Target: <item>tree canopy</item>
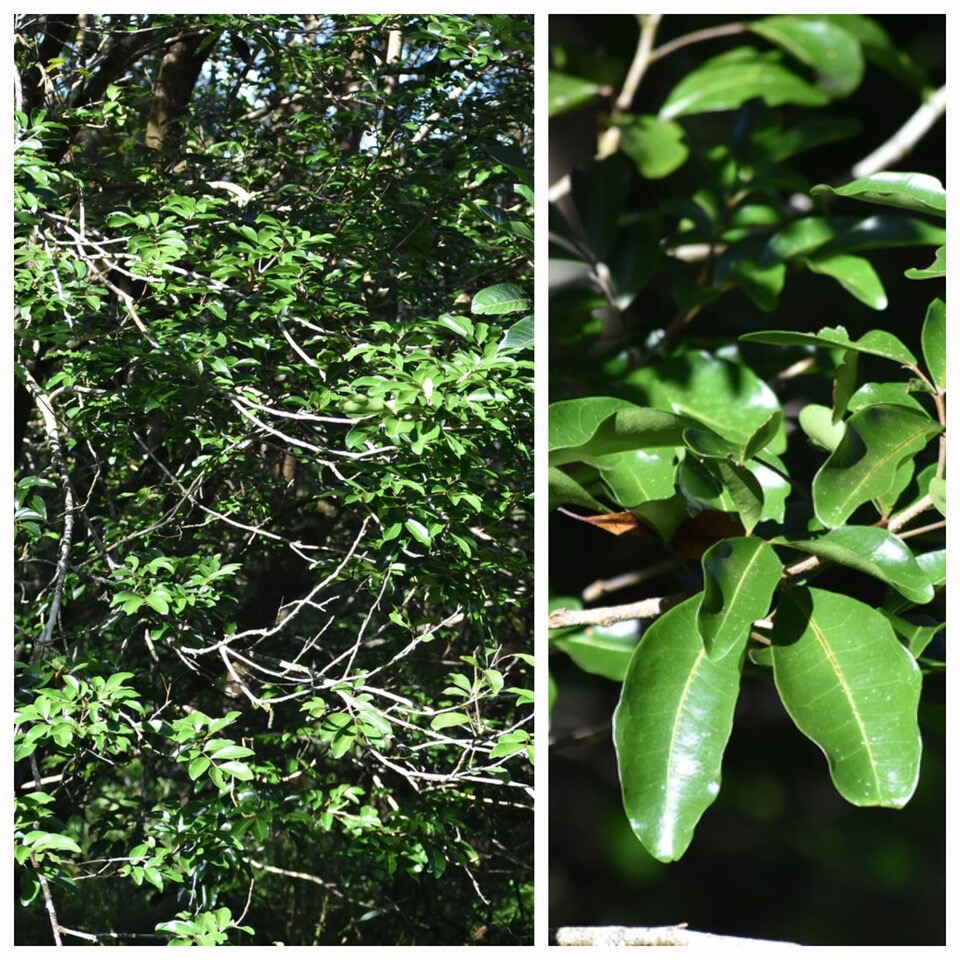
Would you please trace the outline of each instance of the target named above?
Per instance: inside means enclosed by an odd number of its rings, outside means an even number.
[[[16,19],[15,207],[16,775],[17,943],[523,943],[532,940],[532,21],[522,16],[20,15]]]

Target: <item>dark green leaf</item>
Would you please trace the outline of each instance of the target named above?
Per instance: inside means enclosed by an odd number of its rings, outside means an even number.
[[[674,88],[660,107],[659,118],[666,120],[693,114],[736,109],[753,98],[760,97],[771,107],[787,103],[817,107],[829,101],[829,96],[782,65],[777,55],[764,54],[750,47],[741,47],[710,59],[687,74]]]
[[[556,116],[566,112],[574,110],[596,99],[601,94],[603,87],[591,81],[556,71],[550,71],[548,78],[548,108],[549,116]]]
[[[923,449],[931,438],[942,430],[926,413],[899,406],[878,404],[864,408],[851,416],[846,423],[846,431],[838,446],[816,474],[813,485],[813,499],[817,518],[828,527],[839,527],[861,505],[885,494],[895,482],[897,469],[901,463]]]
[[[870,261],[857,256],[844,254],[833,254],[804,258],[803,263],[813,272],[829,276],[834,279],[853,296],[874,310],[882,310],[886,308],[888,301],[882,281]]]
[[[697,627],[697,612],[701,598],[695,595],[666,613],[646,630],[629,663],[621,697],[614,716],[614,737],[625,809],[634,833],[652,855],[663,862],[679,859],[691,841],[697,822],[719,793],[722,758],[731,731],[734,711],[739,691],[742,651],[736,649],[725,657],[708,658]]]
[[[860,806],[903,807],[912,796],[918,779],[921,744],[917,715],[922,677],[915,661],[898,641],[887,619],[871,607],[851,597],[813,588],[799,588],[788,592],[781,600],[774,622],[772,653],[776,685],[785,706],[799,729],[825,752],[835,787],[846,800]]]
[[[549,427],[550,463],[555,466],[578,461],[586,461],[610,453],[654,447],[679,446],[682,442],[682,432],[689,422],[684,418],[654,408],[640,407],[616,399],[595,397],[577,401],[565,401],[551,405]],[[614,411],[601,419],[597,415],[605,409]]]
[[[845,329],[839,326],[834,328],[823,328],[815,334],[792,331],[762,331],[741,335],[740,340],[783,345],[806,345],[833,348],[839,347],[886,358],[905,365],[914,365],[917,360],[898,338],[885,330],[877,329],[869,331],[858,340],[851,340]]]
[[[698,628],[710,658],[724,657],[735,649],[744,649],[753,621],[764,618],[769,612],[773,595],[782,575],[782,566],[774,550],[763,539],[747,537],[722,540],[710,547],[702,557],[704,588],[697,615]]]
[[[660,179],[669,175],[682,166],[690,152],[685,143],[685,131],[680,125],[672,121],[648,115],[625,118],[621,125],[621,150],[633,160],[642,176],[648,179]]]
[[[946,215],[946,193],[938,178],[920,173],[880,172],[854,181],[837,188],[824,184],[815,186],[810,193],[817,195],[831,194],[943,217]]]
[[[844,526],[832,530],[813,540],[797,540],[787,541],[790,547],[866,572],[890,584],[905,597],[916,603],[923,604],[930,602],[935,594],[933,586],[907,546],[899,537],[881,528],[870,526]]]
[[[863,57],[859,42],[844,29],[819,17],[787,16],[774,16],[751,22],[749,29],[777,45],[818,73],[818,86],[832,97],[846,96],[856,90],[862,80],[864,69]]]
[[[947,373],[946,356],[946,306],[944,301],[938,298],[932,301],[928,307],[921,335],[924,358],[932,381],[938,389],[945,390]]]

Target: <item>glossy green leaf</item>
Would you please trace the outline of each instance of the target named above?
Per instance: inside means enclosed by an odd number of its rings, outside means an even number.
[[[929,481],[928,492],[936,508],[945,518],[947,513],[946,492],[946,482],[944,477],[934,477]]]
[[[760,97],[771,107],[786,103],[817,106],[828,102],[829,96],[784,66],[777,54],[760,52],[752,48],[744,46],[712,58],[690,72],[675,86],[660,108],[659,117],[666,119],[701,113],[736,109],[749,100]]]
[[[864,59],[859,42],[848,32],[837,25],[818,17],[788,16],[774,16],[754,21],[750,25],[751,31],[778,45],[818,74],[818,86],[833,97],[847,96],[859,87],[864,71]]]
[[[432,538],[428,528],[421,522],[413,518],[408,518],[404,523],[404,525],[414,538],[426,547],[432,546]]]
[[[783,345],[806,345],[827,348],[842,348],[885,358],[904,364],[916,364],[916,358],[896,336],[884,330],[876,329],[867,332],[858,340],[851,340],[845,328],[839,326],[834,328],[822,327],[816,334],[794,331],[760,331],[741,335],[741,340]]]
[[[933,383],[940,390],[946,390],[946,305],[942,299],[938,298],[929,303],[921,335],[924,358]]]
[[[743,447],[774,412],[780,411],[779,401],[768,385],[747,366],[701,351],[691,350],[680,356],[656,361],[628,375],[616,389],[618,394],[655,407],[692,418],[735,445]],[[780,453],[785,447],[782,431],[771,445],[771,449]]]
[[[868,605],[847,596],[804,586],[785,593],[779,605],[772,635],[772,655],[776,685],[785,706],[798,728],[822,749],[828,760],[831,776],[839,793],[853,805],[901,808],[912,796],[918,779],[921,744],[917,715],[922,676],[914,659],[899,642],[886,618]]]
[[[681,446],[682,432],[690,423],[687,419],[655,408],[638,406],[608,398],[585,398],[584,400],[564,401],[550,406],[549,421],[550,465],[560,465],[601,456],[609,453],[653,447]],[[597,421],[597,416],[602,410],[605,402],[615,411]]]
[[[834,422],[833,413],[830,408],[819,404],[807,404],[800,410],[798,421],[801,428],[810,440],[817,446],[831,452],[836,449],[842,439],[846,429],[845,423],[841,421]]]
[[[786,501],[791,491],[791,485],[784,475],[784,471],[778,472],[762,462],[755,460],[747,464],[747,468],[753,473],[761,487],[763,498],[763,504],[760,521],[772,520],[779,524],[783,523],[786,509]]]
[[[925,409],[911,390],[909,383],[901,381],[885,383],[869,382],[863,384],[850,398],[848,404],[848,410],[853,413],[867,406],[880,403],[899,405],[920,411]]]
[[[704,588],[697,615],[698,628],[710,658],[724,657],[736,648],[744,649],[753,621],[764,618],[769,613],[772,597],[784,570],[774,550],[761,538],[745,537],[722,540],[710,547],[702,557]]]
[[[747,534],[750,534],[762,516],[764,501],[764,493],[759,481],[750,470],[743,466],[727,461],[717,461],[709,466],[719,477],[734,504],[735,509]]]
[[[676,453],[674,448],[646,448],[626,451],[592,459],[592,464],[598,468],[602,480],[608,489],[615,502],[628,509],[650,500],[659,500],[671,497],[675,493]]]
[[[920,657],[931,642],[944,630],[946,625],[944,622],[916,623],[896,614],[887,614],[887,618],[897,635],[906,642],[907,648],[914,657]]]
[[[628,401],[619,398],[603,397],[586,397],[586,398],[562,401],[550,405],[548,409],[548,447],[551,453],[583,446],[593,437],[601,423],[617,411],[632,406]]]
[[[603,88],[595,82],[557,71],[550,71],[548,78],[548,106],[549,116],[556,116],[576,109],[590,102],[599,96]]]
[[[814,273],[825,275],[834,279],[851,295],[874,310],[882,310],[886,308],[888,301],[882,281],[870,261],[858,256],[847,254],[836,254],[832,255],[820,255],[804,259],[805,266]]]
[[[560,505],[577,505],[585,507],[596,513],[604,512],[607,508],[595,498],[574,478],[558,467],[548,467],[549,506],[551,510]]]
[[[738,460],[743,458],[743,446],[734,443],[708,430],[698,427],[692,427],[683,431],[683,439],[686,447],[699,457],[709,459],[723,459]]]
[[[497,349],[499,354],[511,354],[520,352],[533,346],[534,340],[535,325],[533,317],[525,317],[510,325]]]
[[[946,191],[938,179],[928,174],[896,172],[879,172],[836,188],[823,184],[813,187],[811,191],[813,195],[833,194],[879,204],[945,217],[946,213]]]
[[[512,283],[501,283],[481,289],[474,297],[471,304],[471,312],[478,315],[498,315],[525,311],[530,309],[531,303],[525,291],[517,285]]]
[[[813,500],[817,518],[828,527],[839,527],[861,505],[886,493],[895,482],[897,469],[901,463],[921,450],[942,429],[927,414],[899,406],[878,404],[858,411],[847,420],[845,433],[839,445],[817,472],[813,484]]]
[[[584,167],[577,168],[570,173],[571,197],[581,226],[596,260],[605,260],[619,225],[623,210],[629,194],[632,173],[630,163],[621,154],[614,154],[604,159],[593,161]]]
[[[640,174],[647,179],[660,179],[669,175],[683,165],[690,152],[685,142],[686,132],[678,123],[655,116],[644,115],[626,118],[621,124],[621,150],[634,161]]]
[[[945,246],[940,246],[936,252],[934,261],[928,268],[911,268],[905,271],[905,276],[911,279],[940,279],[946,277],[946,250]]]
[[[614,715],[614,738],[625,810],[634,833],[653,856],[662,861],[677,860],[687,849],[698,821],[719,793],[722,758],[730,734],[739,690],[742,650],[714,659],[708,658],[697,627],[697,611],[701,598],[695,595],[667,612],[646,630],[630,661],[619,702]]]
[[[782,426],[783,416],[781,410],[774,410],[766,420],[760,424],[748,440],[743,451],[743,459],[748,460],[752,458],[773,442]]]
[[[637,631],[635,621],[605,626],[595,626],[588,629],[564,633],[550,641],[551,647],[558,649],[570,657],[581,670],[618,682],[624,681],[629,662],[637,643]]]
[[[661,225],[654,216],[641,216],[624,223],[618,224],[605,259],[609,274],[610,287],[616,306],[623,311],[627,308],[646,285],[662,261],[664,256],[660,243]]]
[[[773,311],[776,307],[785,284],[786,268],[782,262],[767,266],[763,266],[753,261],[739,259],[730,266],[730,275],[738,281],[743,290],[760,309],[769,312]]]
[[[870,574],[891,585],[906,598],[918,604],[926,604],[934,598],[934,587],[903,540],[886,530],[878,527],[857,525],[838,527],[813,540],[789,540],[789,546]]]
[[[823,252],[852,252],[865,250],[915,246],[938,246],[946,241],[946,230],[942,227],[924,220],[900,215],[876,215],[847,224],[844,220],[836,221],[838,227],[832,239],[823,246]]]

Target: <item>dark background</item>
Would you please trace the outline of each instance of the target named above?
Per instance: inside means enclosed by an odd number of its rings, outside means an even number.
[[[622,809],[610,724],[620,685],[582,672],[560,653],[551,656],[550,669],[560,691],[551,717],[550,788],[550,925],[661,925],[686,922],[692,929],[816,945],[945,944],[945,700],[942,677],[926,677],[920,717],[924,748],[919,789],[903,811],[855,808],[836,794],[820,751],[792,726],[769,679],[748,665],[725,762],[721,794],[701,821],[689,850],[678,863],[662,864],[647,855],[631,831]],[[927,302],[943,292],[930,283],[904,280],[903,270],[930,262],[929,250],[908,249],[870,256],[887,289],[890,304],[881,315],[857,303],[825,277],[790,277],[774,321],[741,295],[723,299],[711,322],[738,330],[845,324],[852,337],[878,326],[891,330],[915,351]],[[858,136],[803,154],[796,162],[813,181],[842,182],[850,167],[886,140],[916,109],[915,94],[869,64],[863,86],[851,97],[832,106],[830,115],[854,117],[862,126]],[[556,514],[549,525],[551,593],[578,594],[589,582],[645,565],[655,558],[647,542],[626,542]],[[551,51],[558,42],[581,61],[568,71],[619,86],[638,34],[635,19],[624,16],[552,16],[550,21]],[[943,83],[945,56],[944,16],[876,16],[895,42],[928,70],[935,87]],[[550,126],[551,181],[594,156],[599,113],[609,103],[553,119]],[[741,35],[690,47],[653,66],[639,91],[638,112],[653,112],[683,74],[708,57],[746,41]],[[941,120],[897,168],[930,173],[946,183],[945,124]],[[657,43],[733,17],[666,15],[661,24]],[[604,602],[619,603],[659,594],[656,580]],[[637,208],[653,204],[658,184],[637,182]],[[706,137],[729,125],[729,114],[699,119]],[[869,603],[874,585],[865,581],[858,596]],[[643,294],[656,310],[659,294],[653,288]]]

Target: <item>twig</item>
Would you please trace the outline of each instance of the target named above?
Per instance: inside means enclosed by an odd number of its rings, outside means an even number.
[[[59,547],[54,590],[46,623],[37,641],[38,645],[46,647],[52,642],[53,633],[59,614],[64,584],[69,565],[76,508],[72,486],[63,455],[57,420],[49,398],[28,370],[24,370],[25,384],[41,414],[50,446],[52,462],[60,476],[64,499],[64,524]]]
[[[663,573],[673,570],[677,565],[677,560],[670,558],[650,565],[642,569],[633,571],[610,578],[597,580],[587,586],[582,590],[581,595],[584,602],[591,603],[608,594],[614,593],[631,586],[635,586]]]
[[[628,604],[606,607],[600,607],[583,610],[568,610],[563,607],[552,612],[548,620],[548,628],[596,625],[607,625],[628,620],[653,618],[658,616],[685,598],[688,594],[682,593],[666,597],[645,599]]]
[[[555,944],[562,946],[682,946],[756,948],[769,949],[782,946],[796,947],[800,944],[783,941],[770,941],[713,934],[688,930],[684,924],[658,927],[628,927],[620,926],[598,927],[560,927],[554,933]]]
[[[884,143],[852,168],[851,173],[854,179],[864,177],[880,171],[889,169],[906,156],[946,110],[947,98],[946,86],[942,86],[932,94],[896,132]]]
[[[637,14],[640,27],[640,37],[620,94],[616,98],[610,118],[609,126],[600,139],[597,154],[598,159],[602,159],[615,153],[619,150],[622,133],[617,121],[630,109],[640,83],[649,65],[654,41],[662,16],[661,14]]]

